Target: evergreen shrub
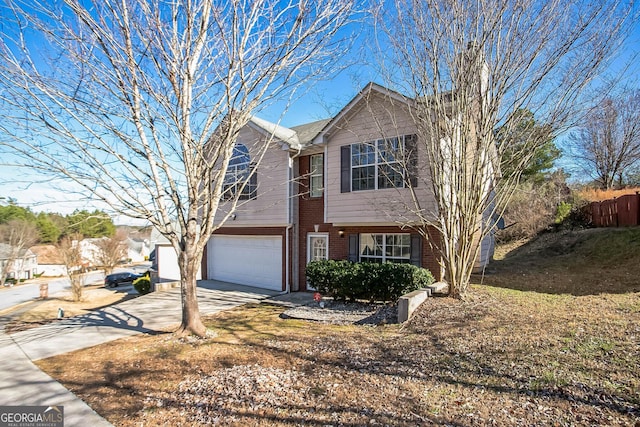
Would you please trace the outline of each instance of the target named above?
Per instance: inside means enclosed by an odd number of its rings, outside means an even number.
[[[306,275],[310,285],[322,294],[340,300],[396,301],[401,296],[409,292],[428,286],[434,282],[433,276],[429,270],[409,264],[387,263],[355,263],[344,260],[317,260],[308,264],[306,268]]]

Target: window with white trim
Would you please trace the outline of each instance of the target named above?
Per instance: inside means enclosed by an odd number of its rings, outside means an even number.
[[[324,188],[324,181],[323,166],[324,154],[316,154],[310,156],[310,197],[322,197]]]
[[[249,151],[245,145],[239,143],[235,145],[225,176],[223,184],[223,200],[231,200],[237,196],[239,200],[248,200],[256,198],[257,194],[257,176],[254,170],[255,166],[251,161]]]
[[[360,244],[359,257],[360,261],[381,263],[385,262],[404,263],[409,263],[411,260],[411,238],[410,234],[359,234],[359,240]]]
[[[406,169],[403,165],[402,158],[404,152],[405,136],[382,139],[370,142],[351,144],[351,191],[370,190],[390,188],[401,188],[405,186],[405,173]]]

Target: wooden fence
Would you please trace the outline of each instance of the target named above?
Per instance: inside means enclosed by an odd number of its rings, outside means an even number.
[[[599,202],[593,202],[585,207],[587,213],[593,226],[598,227],[614,227],[635,226],[640,225],[640,192],[632,195],[627,195],[612,199]]]

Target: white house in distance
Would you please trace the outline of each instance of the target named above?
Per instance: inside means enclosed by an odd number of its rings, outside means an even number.
[[[66,267],[60,255],[60,252],[55,245],[37,245],[30,248],[32,252],[36,254],[38,267],[37,266],[38,274],[47,277],[59,277],[67,275]]]
[[[128,238],[123,243],[126,247],[126,253],[125,258],[121,261],[126,262],[140,263],[147,260],[150,253],[149,240],[140,240]],[[103,237],[101,238],[87,238],[82,240],[78,243],[80,247],[81,256],[84,264],[83,267],[87,267],[100,266],[100,247],[99,242],[108,237]]]
[[[38,272],[37,267],[38,267],[36,255],[29,249],[21,249],[16,255],[14,247],[13,249],[9,244],[0,243],[0,271],[5,272],[7,279],[24,280],[33,278]]]
[[[153,228],[150,238],[150,244],[153,249],[149,259],[152,263],[151,267],[152,273],[152,280],[156,283],[180,280],[180,273],[177,259],[177,255],[174,249],[169,242],[157,229]],[[200,280],[202,279],[201,269],[197,274],[197,279]]]
[[[80,253],[83,263],[82,268],[88,268],[96,266],[99,264],[100,252],[100,248],[98,242],[104,238],[86,238],[80,241],[74,241],[73,244],[79,246]]]
[[[128,237],[125,241],[125,243],[127,246],[127,258],[130,262],[135,263],[143,262],[148,260],[150,253],[150,247],[149,240],[145,239],[136,239]]]

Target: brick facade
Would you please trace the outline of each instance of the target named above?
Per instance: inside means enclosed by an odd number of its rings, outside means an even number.
[[[332,224],[324,223],[324,197],[310,197],[308,193],[309,183],[308,175],[310,163],[310,156],[301,156],[299,159],[300,181],[298,201],[299,223],[298,261],[299,269],[298,280],[299,290],[306,290],[306,282],[305,269],[308,257],[307,238],[308,233],[328,233],[329,238],[328,255],[330,259],[339,260],[347,259],[349,250],[349,235],[365,233],[377,234],[390,233],[416,233],[396,226],[356,226],[336,227]],[[421,265],[431,271],[436,280],[440,280],[440,268],[437,257],[428,239],[422,238],[422,258]],[[432,241],[436,246],[439,242],[433,241],[433,236],[440,236],[434,228],[429,230]]]
[[[299,182],[298,211],[298,234],[299,238],[298,247],[298,284],[300,290],[306,290],[306,285],[305,268],[308,256],[307,239],[307,234],[316,232],[315,226],[318,225],[317,233],[329,233],[329,254],[331,257],[332,251],[331,245],[337,238],[337,230],[332,230],[331,224],[324,224],[324,197],[310,197],[309,192],[309,182],[310,160],[311,156],[301,156],[299,159],[299,175],[301,178]]]

